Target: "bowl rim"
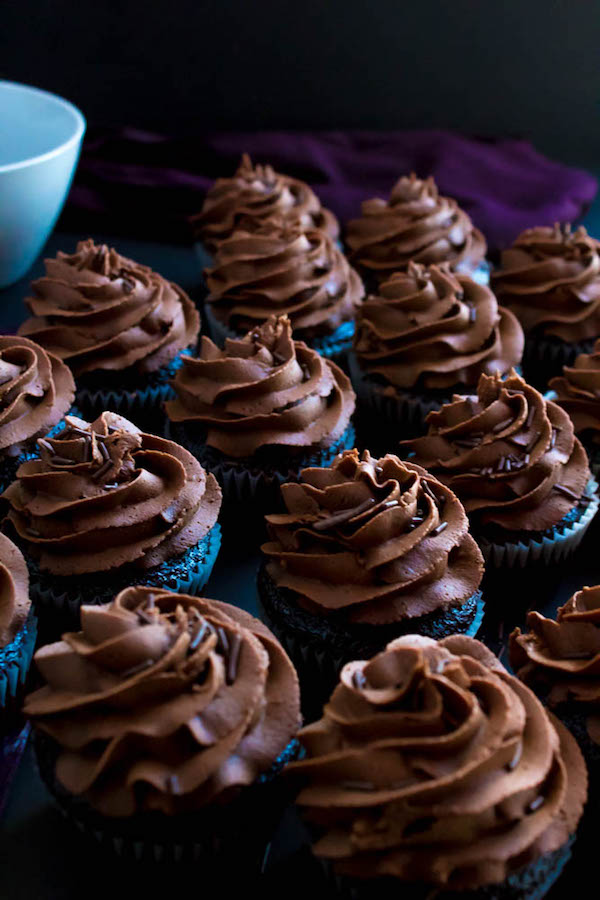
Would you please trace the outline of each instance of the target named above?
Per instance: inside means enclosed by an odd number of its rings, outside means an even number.
[[[53,100],[73,114],[75,121],[75,131],[70,137],[48,151],[13,162],[0,164],[0,174],[24,168],[48,161],[64,152],[80,142],[86,129],[86,119],[78,108],[72,103],[61,96],[37,87],[7,79],[0,79],[0,89],[7,88],[17,89],[25,92],[37,94]]]

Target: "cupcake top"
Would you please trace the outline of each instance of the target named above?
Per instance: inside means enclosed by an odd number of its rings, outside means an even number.
[[[307,338],[332,333],[343,323],[352,319],[364,293],[362,282],[330,237],[325,232],[312,229],[305,232],[278,219],[269,222],[253,233],[243,230],[236,231],[219,245],[214,267],[205,272],[210,293],[207,299],[215,316],[233,331],[244,333],[274,314],[288,314],[296,336]]]
[[[595,344],[592,353],[578,355],[573,366],[563,366],[563,376],[555,377],[549,382],[549,386],[557,395],[556,403],[571,417],[577,437],[600,445],[600,339]]]
[[[483,235],[473,224],[470,218],[453,199],[440,196],[433,178],[422,180],[413,175],[401,177],[393,188],[388,201],[376,197],[362,203],[361,217],[348,223],[346,241],[349,248],[351,261],[380,280],[386,280],[391,273],[406,269],[411,261],[427,265],[432,264],[447,263],[454,269],[473,271],[484,258],[487,247]]]
[[[158,565],[195,545],[215,525],[221,502],[221,492],[215,478],[206,472],[189,452],[174,442],[142,432],[128,420],[111,412],[104,412],[91,424],[72,416],[66,417],[66,428],[55,438],[39,439],[40,457],[21,464],[16,479],[2,495],[10,505],[8,516],[19,538],[42,568],[58,575],[71,575],[115,569],[129,563],[144,569]]]
[[[417,385],[430,389],[447,388],[458,384],[475,385],[481,373],[505,373],[521,361],[524,342],[522,329],[513,314],[499,307],[493,293],[464,274],[452,274],[447,267],[426,267],[410,262],[407,271],[395,273],[381,284],[376,295],[368,297],[358,310],[354,348],[361,367],[366,373],[379,376],[394,387],[412,388]]]
[[[290,590],[299,606],[325,616],[342,615],[352,623],[384,624],[420,616],[465,602],[477,591],[483,574],[483,557],[469,532],[466,514],[455,494],[419,467],[389,455],[376,460],[366,451],[348,450],[337,456],[330,468],[305,468],[298,483],[281,485],[286,513],[266,516],[270,541],[261,547],[267,558],[267,571],[277,587]]]
[[[240,457],[250,456],[262,447],[270,445],[304,447],[329,446],[343,434],[348,425],[355,406],[355,396],[348,378],[339,367],[302,343],[292,340],[291,323],[287,316],[273,317],[241,339],[226,339],[224,350],[220,350],[209,338],[203,336],[199,358],[186,358],[172,383],[177,397],[165,404],[168,415],[172,421],[195,421],[207,427],[206,443],[229,456]]]
[[[56,425],[72,405],[75,389],[73,378],[69,368],[57,357],[46,352],[41,346],[26,338],[14,335],[0,336],[0,456],[17,456],[38,437],[42,436]]]
[[[179,351],[195,343],[200,327],[199,316],[191,300],[180,288],[146,267],[122,256],[115,250],[104,245],[99,246],[90,239],[78,243],[75,254],[58,253],[57,258],[45,260],[46,275],[32,283],[33,295],[24,301],[32,316],[20,328],[20,333],[31,337],[68,364],[76,377],[99,370],[122,370],[134,367],[141,373],[154,372],[175,357]]]
[[[7,537],[0,532],[0,649],[11,643],[18,633],[24,626],[30,611],[31,603],[29,596],[29,578],[27,566],[23,556],[17,546]]]
[[[403,451],[411,452],[411,460],[423,466],[457,494],[474,524],[481,525],[494,524],[506,530],[541,532],[555,525],[582,500],[590,475],[586,454],[574,432],[572,423],[566,413],[553,402],[548,401],[513,371],[504,382],[499,375],[481,376],[477,396],[459,396],[428,415],[428,433],[422,437],[402,442]]]
[[[523,634],[518,627],[510,636],[510,662],[518,677],[537,691],[543,693],[546,701],[552,706],[573,701],[589,705],[590,710],[598,709],[600,697],[600,586],[586,587],[576,593],[558,610],[556,621],[545,617],[536,611],[528,612],[527,621],[528,632]],[[595,715],[588,723],[588,729],[593,740],[600,744],[600,717]]]
[[[459,634],[438,641],[410,634],[394,641],[371,660],[347,663],[321,720],[304,728],[299,735],[307,756],[287,770],[302,785],[297,802],[319,835],[313,848],[316,855],[332,860],[338,873],[359,878],[385,877],[460,891],[501,883],[514,872],[563,846],[576,830],[587,794],[587,770],[574,738],[556,719],[550,717],[534,694],[507,671],[482,643]]]
[[[525,230],[510,248],[502,252],[500,269],[491,274],[492,286],[500,302],[512,310],[520,321],[526,334],[549,335],[570,342],[596,338],[600,333],[600,265],[599,242],[589,237],[583,225],[572,233],[569,225],[561,226],[557,224],[553,227],[539,227]]]
[[[323,208],[317,196],[305,182],[277,172],[269,165],[253,165],[249,156],[244,154],[234,177],[219,178],[207,193],[201,212],[190,219],[199,237],[210,250],[216,249],[221,241],[229,237],[236,229],[253,232],[275,218],[280,218],[304,231],[321,230],[335,240],[339,234],[339,224],[333,213]]]
[[[103,815],[118,817],[153,811],[174,814],[225,801],[268,769],[295,735],[300,723],[298,679],[290,660],[267,627],[242,610],[225,603],[141,587],[131,587],[118,594],[111,604],[81,607],[81,632],[64,634],[62,641],[39,649],[34,659],[47,685],[27,697],[25,711],[35,725],[59,746],[55,777],[71,793],[83,797]]]

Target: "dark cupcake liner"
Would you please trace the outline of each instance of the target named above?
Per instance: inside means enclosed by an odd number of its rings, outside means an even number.
[[[571,343],[552,336],[530,336],[526,338],[522,365],[526,381],[541,391],[545,391],[551,378],[563,375],[563,366],[572,366],[577,356],[583,353],[591,354],[596,338],[592,339]]]
[[[401,622],[378,626],[349,624],[338,619],[322,617],[307,611],[298,606],[291,591],[278,588],[270,577],[264,562],[259,569],[257,583],[261,617],[277,637],[290,657],[298,673],[302,689],[303,712],[307,718],[317,718],[321,713],[323,704],[329,697],[338,680],[339,672],[346,663],[358,659],[369,659],[384,648],[387,643],[404,634],[417,633],[436,639],[455,633],[463,633],[475,637],[483,620],[484,603],[481,591],[477,591],[465,603]]]
[[[299,335],[294,335],[295,340],[303,340],[321,355],[343,366],[346,362],[346,355],[351,348],[355,329],[354,320],[344,322],[331,334],[306,339]],[[217,318],[211,308],[209,303],[205,303],[204,316],[212,339],[219,347],[223,348],[226,338],[240,338],[242,335],[228,327]]]
[[[574,834],[563,846],[512,873],[501,884],[493,884],[472,890],[458,891],[436,888],[431,885],[408,883],[391,878],[371,879],[354,879],[337,875],[332,864],[321,860],[322,869],[331,888],[331,894],[350,900],[371,900],[376,897],[380,900],[456,900],[542,900],[560,876],[564,867],[571,857],[571,849],[575,839]]]
[[[588,483],[586,493],[594,498],[584,507],[576,506],[569,515],[552,529],[550,534],[538,534],[530,536],[520,533],[519,539],[493,540],[473,532],[482,552],[487,568],[523,568],[533,565],[547,565],[559,563],[571,556],[578,548],[598,510],[600,499],[597,494],[598,484],[593,480]]]
[[[78,829],[105,849],[128,861],[144,863],[180,863],[199,862],[204,865],[233,866],[230,875],[239,879],[240,870],[247,874],[260,872],[272,836],[286,807],[291,803],[293,796],[286,782],[278,777],[287,764],[297,758],[300,751],[298,740],[292,740],[267,771],[229,801],[208,806],[196,812],[171,816],[158,812],[141,813],[128,818],[112,818],[101,815],[84,799],[70,794],[55,778],[58,745],[42,733],[35,733],[36,757],[40,776],[62,812]]]
[[[36,641],[38,628],[37,616],[32,608],[26,621],[12,641],[0,649],[0,720],[4,710],[8,709],[17,698],[24,684],[32,659]]]
[[[163,402],[176,396],[169,383],[183,364],[183,358],[193,354],[195,347],[191,346],[181,351],[169,362],[155,372],[142,375],[133,370],[117,372],[99,371],[77,380],[76,404],[80,408],[82,417],[92,421],[106,409],[130,419],[135,424],[148,430],[154,429],[153,433],[162,434],[164,419]]]
[[[280,486],[287,481],[298,481],[301,470],[307,467],[328,467],[343,449],[353,449],[356,437],[352,422],[348,425],[343,434],[328,447],[322,448],[266,447],[261,449],[252,457],[240,459],[229,457],[204,443],[204,431],[190,423],[177,423],[169,422],[167,428],[168,437],[186,447],[198,460],[205,470],[212,473],[217,479],[223,491],[224,503],[235,507],[236,514],[242,515],[241,504],[252,504],[253,511],[257,516],[276,511],[281,505]]]
[[[24,724],[22,718],[12,728],[7,730],[2,727],[0,737],[0,821],[7,802],[11,786],[20,764],[26,746],[30,731],[29,723]]]
[[[40,569],[34,559],[27,557],[30,574],[30,594],[40,617],[40,630],[46,639],[59,637],[64,631],[79,628],[79,612],[82,605],[109,603],[118,592],[132,585],[149,586],[185,594],[198,595],[209,579],[221,545],[221,527],[217,522],[198,543],[180,555],[150,569],[141,570],[129,565],[113,571],[72,576],[58,576]]]

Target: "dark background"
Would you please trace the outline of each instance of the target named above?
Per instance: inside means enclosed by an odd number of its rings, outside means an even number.
[[[600,96],[600,5],[594,0],[306,0],[99,0],[0,0],[0,77],[27,82],[64,95],[81,107],[92,125],[130,124],[159,132],[186,133],[209,129],[450,127],[472,133],[529,136],[540,150],[562,159],[594,167],[600,158],[599,100]]]

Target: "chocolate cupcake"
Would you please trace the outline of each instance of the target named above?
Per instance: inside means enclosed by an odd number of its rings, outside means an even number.
[[[544,897],[569,857],[587,795],[587,771],[577,744],[564,726],[547,712],[532,692],[506,670],[483,644],[460,634],[437,641],[410,634],[394,641],[372,660],[347,663],[320,721],[304,728],[298,735],[306,756],[288,768],[288,777],[301,789],[296,801],[312,833],[313,851],[333,877],[342,896],[450,900],[539,900]]]
[[[243,515],[242,503],[250,504],[246,510],[262,513],[276,507],[279,499],[279,485],[285,481],[298,479],[301,469],[309,465],[328,465],[340,451],[354,445],[354,431],[351,422],[355,398],[349,379],[335,363],[321,356],[302,342],[293,340],[290,320],[285,316],[273,317],[241,339],[227,338],[222,351],[208,337],[203,337],[198,358],[187,358],[172,384],[177,398],[166,403],[170,434],[185,446],[217,477],[230,504],[235,503],[235,516]]]
[[[455,494],[422,469],[388,454],[380,460],[353,450],[342,453],[329,468],[311,468],[303,470],[300,483],[281,486],[286,513],[266,516],[270,539],[262,548],[266,560],[259,574],[259,594],[266,620],[288,651],[297,668],[308,701],[327,697],[343,664],[354,658],[371,656],[397,635],[417,631],[437,638],[453,632],[477,632],[483,607],[479,588],[483,573],[483,557],[469,532],[467,516]]]
[[[590,769],[591,785],[597,793],[599,787],[600,759],[600,586],[584,588],[573,595],[557,612],[556,620],[547,618],[534,611],[527,615],[527,632],[522,633],[519,627],[511,634],[509,648],[511,665],[519,678],[535,691],[569,728],[577,739]]]
[[[592,472],[596,477],[600,469],[600,340],[597,340],[591,353],[578,355],[572,366],[564,366],[562,375],[550,380],[549,387],[553,393],[549,395],[569,416],[573,423],[575,432],[587,451]]]
[[[481,374],[505,374],[520,364],[524,341],[522,329],[513,314],[499,307],[490,289],[477,283],[468,275],[453,273],[445,266],[423,266],[410,262],[406,272],[395,273],[380,285],[377,294],[369,296],[357,312],[354,352],[350,356],[350,367],[353,383],[363,407],[372,413],[385,433],[389,447],[401,437],[424,431],[426,414],[451,399],[453,393],[464,392],[475,387]]]
[[[3,494],[9,505],[8,520],[30,564],[32,596],[51,636],[77,622],[81,604],[106,602],[121,588],[135,582],[194,594],[204,586],[210,574],[220,545],[220,530],[217,520],[222,495],[214,476],[207,475],[195,458],[186,450],[170,440],[143,433],[128,420],[107,411],[91,424],[74,417],[67,417],[64,429],[57,437],[39,440],[40,457],[21,464],[15,481]]]
[[[553,228],[541,227],[525,230],[510,248],[502,252],[500,268],[492,274],[492,286],[500,303],[513,311],[521,323],[526,337],[523,365],[526,378],[542,390],[551,377],[561,375],[563,366],[571,366],[578,354],[591,352],[593,343],[600,335],[600,243],[589,236],[582,225],[573,233],[569,225],[561,226],[557,224]]]
[[[26,563],[19,549],[4,535],[0,533],[0,811],[4,808],[12,778],[16,772],[28,735],[21,713],[24,685],[33,653],[37,635],[37,619],[31,607],[29,592],[29,577]]]
[[[39,649],[34,660],[47,685],[28,696],[25,708],[39,736],[37,747],[41,775],[59,804],[84,832],[125,857],[149,861],[227,861],[237,868],[248,862],[260,867],[266,846],[288,797],[277,776],[296,751],[295,735],[300,724],[298,679],[289,660],[269,630],[249,614],[226,603],[133,586],[119,593],[109,605],[81,607],[81,632],[64,634],[62,641]]]
[[[238,230],[253,232],[275,219],[280,219],[305,231],[322,231],[335,241],[339,235],[339,224],[333,213],[322,207],[318,198],[309,186],[301,180],[277,172],[269,165],[253,165],[249,156],[244,154],[234,177],[219,178],[208,191],[201,211],[190,220],[196,236],[209,253],[214,253],[220,243]]]
[[[573,426],[567,414],[554,403],[549,401],[513,372],[505,381],[497,375],[480,377],[477,396],[459,396],[428,416],[428,432],[424,437],[402,442],[401,449],[411,460],[425,468],[457,494],[469,515],[473,534],[480,544],[487,563],[499,567],[520,567],[539,561],[545,563],[558,562],[575,551],[598,508],[597,485],[592,479],[584,449],[574,434]]]
[[[362,203],[361,217],[347,223],[346,240],[351,262],[357,266],[366,279],[369,290],[375,290],[377,284],[388,279],[393,272],[406,270],[411,261],[425,265],[448,263],[453,270],[471,274],[484,284],[488,281],[488,269],[485,263],[486,241],[479,229],[474,226],[470,218],[453,199],[440,196],[433,178],[420,179],[414,174],[401,177],[393,188],[388,201],[376,197]]]
[[[206,316],[214,338],[221,347],[226,337],[239,336],[260,325],[272,315],[288,315],[296,338],[304,341],[325,356],[340,357],[349,349],[354,331],[354,317],[365,293],[360,278],[330,237],[325,232],[314,229],[306,231],[279,219],[268,222],[254,232],[238,230],[219,244],[213,268],[207,270],[206,276],[209,293],[206,299]]]
[[[169,395],[168,382],[181,363],[181,355],[196,345],[200,324],[198,314],[191,300],[181,289],[146,267],[121,256],[116,250],[87,240],[78,243],[76,252],[71,255],[60,252],[55,259],[46,260],[46,276],[32,282],[33,295],[24,300],[32,316],[20,328],[20,333],[31,337],[69,365],[77,382],[77,404],[83,415],[94,417],[107,408],[131,416],[139,423],[149,424],[155,406]]]
[[[13,479],[19,465],[35,447],[35,441],[53,429],[70,409],[74,399],[75,385],[69,368],[57,357],[46,352],[42,347],[26,338],[14,335],[0,336],[0,494]]]

